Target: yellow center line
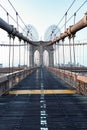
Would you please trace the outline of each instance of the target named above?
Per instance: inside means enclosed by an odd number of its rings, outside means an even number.
[[[76,92],[76,90],[72,90],[68,89],[70,90],[13,90],[9,91],[9,94],[20,94],[18,95],[23,94],[75,94]]]

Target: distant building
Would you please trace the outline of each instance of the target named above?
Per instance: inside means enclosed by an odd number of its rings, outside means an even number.
[[[4,67],[3,66],[3,64],[0,64],[0,68]]]

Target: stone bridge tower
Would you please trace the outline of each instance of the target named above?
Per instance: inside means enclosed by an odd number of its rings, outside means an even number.
[[[53,46],[46,47],[47,42],[39,41],[40,42],[36,42],[36,44],[37,46],[30,45],[30,67],[35,66],[34,63],[34,54],[36,50],[38,50],[40,55],[40,65],[44,66],[43,58],[43,54],[45,50],[48,52],[49,58],[49,66],[53,66],[54,64],[54,58],[53,54],[54,56],[53,52],[54,54],[53,50]]]

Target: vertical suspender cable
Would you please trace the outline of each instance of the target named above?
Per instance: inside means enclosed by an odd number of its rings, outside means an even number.
[[[28,52],[29,50],[28,57],[28,61],[29,63],[28,64],[30,68],[30,45],[28,43]]]
[[[58,55],[58,65],[59,73],[59,77],[61,75],[60,70],[60,57],[59,46],[59,41],[57,45]]]
[[[56,49],[57,45],[57,41],[55,44],[55,63],[57,68],[57,53],[56,55],[57,47]],[[57,74],[57,69],[56,71],[56,76]]]
[[[70,68],[72,65],[72,58],[71,47],[71,37],[69,37],[69,44],[70,56]]]
[[[17,31],[19,31],[19,24],[18,24],[18,12],[15,10],[16,14]],[[21,43],[21,39],[19,39],[19,68],[20,68],[20,43]],[[11,4],[11,3],[10,3]],[[12,6],[12,5],[11,6]]]
[[[28,45],[28,69],[29,67],[29,43]]]
[[[78,53],[79,48],[78,50],[79,46],[79,45],[76,46],[76,53],[77,51],[76,55],[77,53],[76,60],[77,65],[79,60]]]
[[[27,44],[27,69],[28,67],[28,42]]]
[[[14,40],[15,38],[13,36],[13,49],[12,60],[12,74],[14,70]]]
[[[56,42],[54,45],[54,57],[55,61],[54,68],[56,64]]]
[[[65,52],[64,43],[64,39],[62,39],[62,43],[63,51],[63,63],[64,75],[64,80],[65,78],[65,55],[64,50]]]
[[[57,52],[56,50],[57,60],[57,68],[58,66],[58,42],[56,42],[56,46]]]
[[[26,55],[25,56],[26,44],[24,40],[24,78],[26,75],[26,71],[25,67]]]
[[[72,72],[72,59],[71,46],[71,36],[69,36],[69,44],[70,56],[70,72],[71,70],[70,82],[71,84],[72,78],[71,80]]]
[[[74,14],[74,23],[75,25],[76,15],[76,11]]]
[[[9,66],[9,74],[10,72],[10,66],[11,54],[11,34],[8,34],[9,40],[9,64],[8,62]],[[9,25],[9,13],[7,11],[7,21]]]
[[[83,45],[83,67],[84,65],[84,43]]]
[[[75,40],[75,34],[72,34],[73,44],[73,54],[74,60],[74,64],[76,67],[76,63],[75,52],[75,43],[74,38]],[[75,25],[76,14],[75,12],[74,15],[74,23]]]
[[[24,68],[25,66],[25,46],[26,48],[25,44],[25,40],[24,43]]]
[[[79,60],[81,66],[82,60],[82,56],[81,45],[79,47]]]
[[[13,76],[14,68],[14,41],[15,37],[13,35],[12,39],[13,37],[13,45],[12,58],[12,87],[14,84],[14,80]]]
[[[57,61],[56,50],[56,42],[55,44],[55,65],[57,65]]]
[[[66,26],[67,16],[67,11],[65,14],[65,28],[64,32],[66,30]]]
[[[28,44],[28,68],[30,65],[29,66],[30,61],[29,60],[30,60],[29,57],[30,59],[29,55],[30,51],[29,53],[30,49],[30,45]]]
[[[11,65],[10,67],[11,55],[11,35],[9,35],[9,72],[10,74],[10,69]]]
[[[16,11],[16,15],[17,27],[18,32],[19,31],[19,27],[18,20],[18,13]]]
[[[9,25],[9,13],[7,11],[7,21]]]
[[[21,44],[21,39],[19,39],[19,68],[21,64],[21,49],[20,42]]]
[[[76,64],[75,51],[75,42],[74,41],[75,35],[72,36],[73,42],[73,52],[74,64],[74,65],[76,71]],[[74,83],[74,85],[72,86],[76,87],[76,78],[77,80],[76,72],[75,72]]]
[[[19,66],[18,66],[20,69],[21,65],[21,46],[20,42],[21,44],[21,39],[19,39]],[[20,74],[19,76],[19,82],[20,80]]]
[[[59,55],[60,57],[59,52],[59,41],[57,45],[58,55],[58,68],[60,68],[60,62]]]
[[[28,44],[27,42],[26,49],[26,61],[27,59],[26,63],[27,71],[28,69]],[[26,70],[26,74],[27,76],[27,72]]]
[[[74,62],[74,66],[76,66],[76,62],[75,53],[75,42],[74,41],[75,35],[72,36],[73,42],[73,54]]]
[[[64,38],[62,41],[63,53],[63,65],[65,68],[65,53],[64,50],[65,52],[64,43]]]

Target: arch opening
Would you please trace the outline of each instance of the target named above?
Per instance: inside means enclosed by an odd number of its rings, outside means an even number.
[[[47,50],[44,50],[43,55],[43,62],[44,66],[49,66],[49,54]]]
[[[40,54],[38,50],[37,49],[34,53],[34,66],[40,66]]]

